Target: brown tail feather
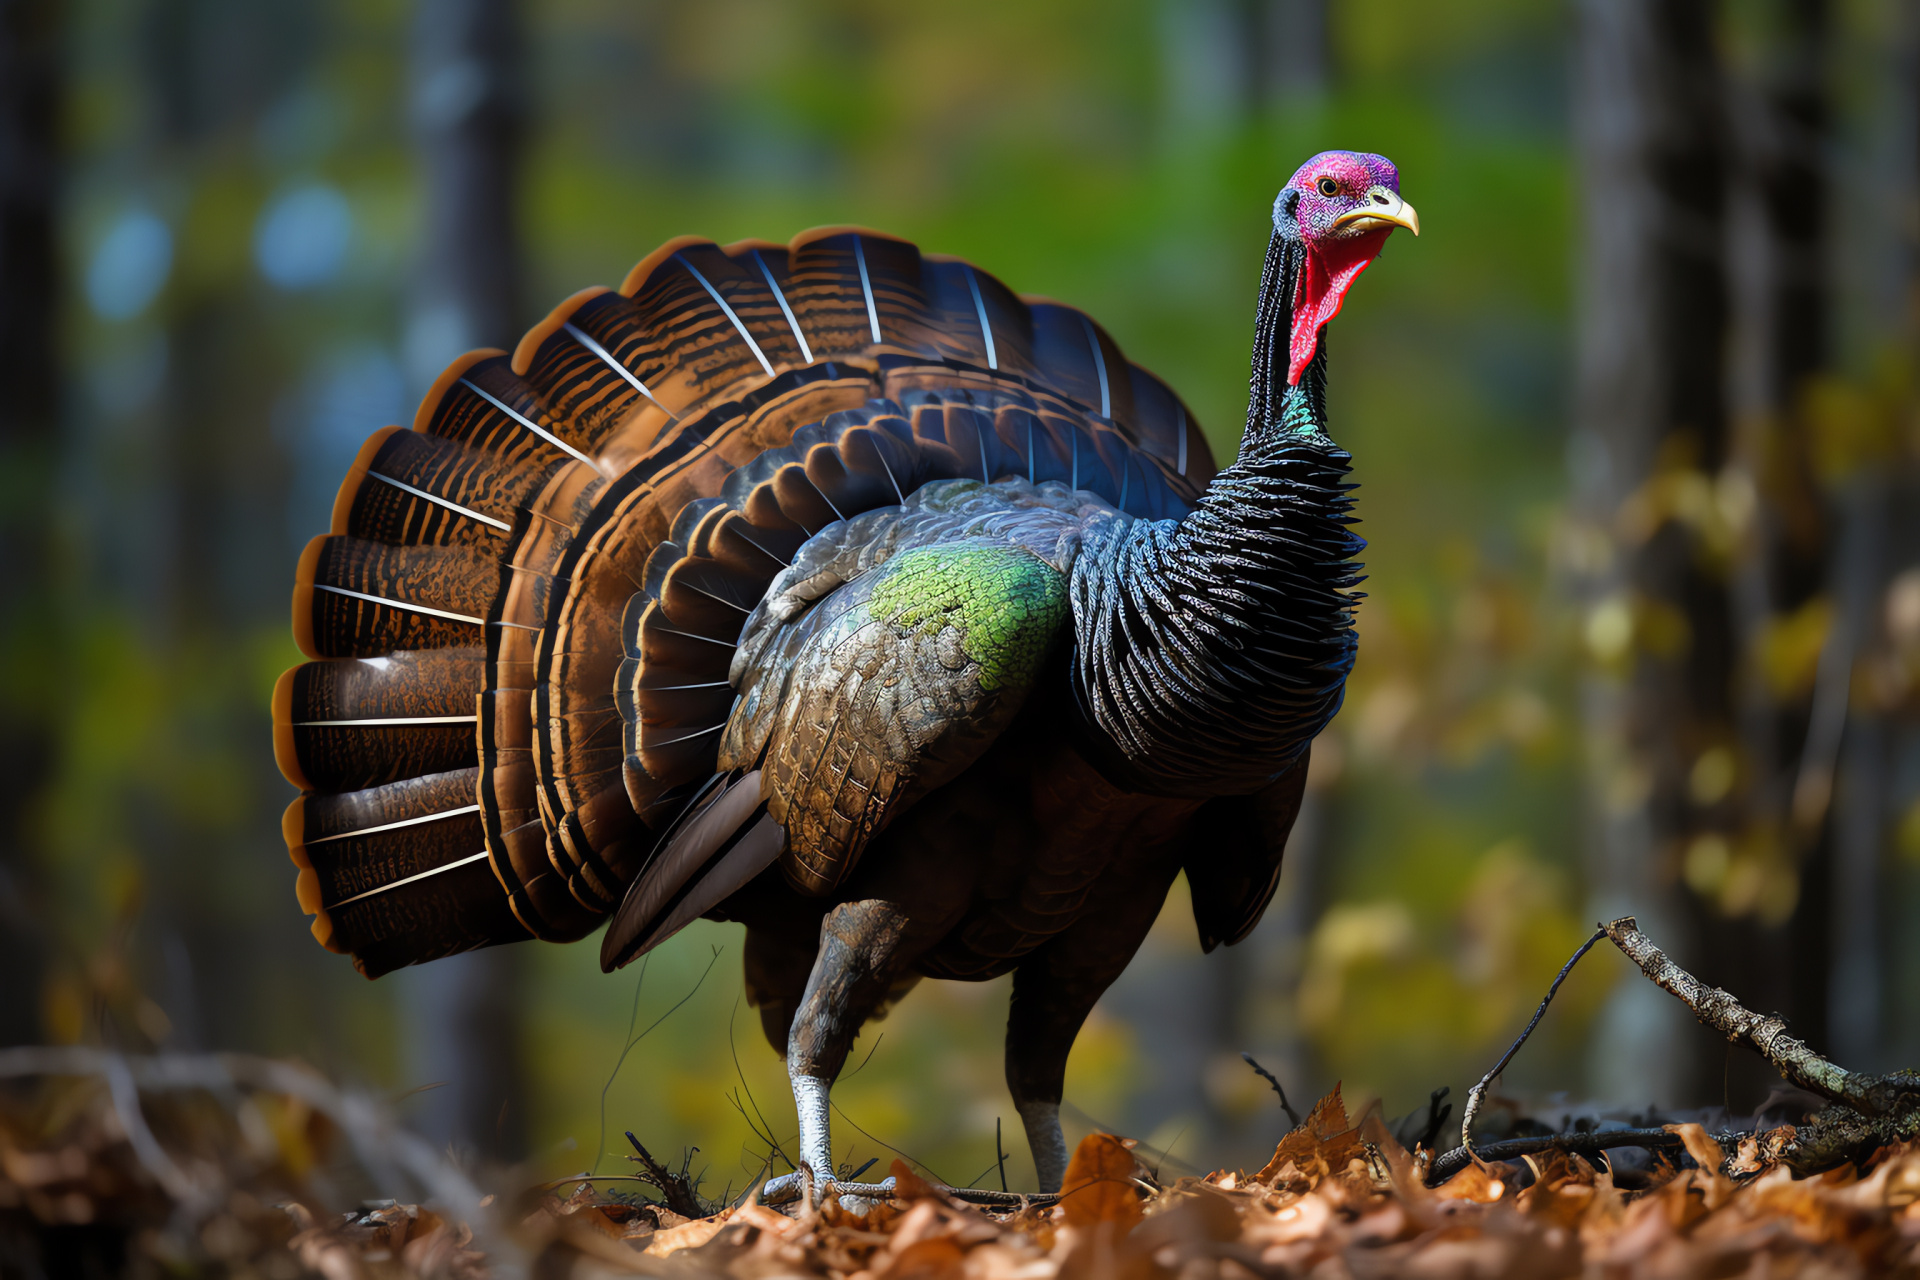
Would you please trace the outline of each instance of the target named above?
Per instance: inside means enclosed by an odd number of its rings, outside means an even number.
[[[325,946],[353,954],[363,971],[375,977],[402,954],[428,959],[512,938],[517,932],[486,862],[474,792],[477,770],[463,769],[344,794],[305,794],[290,805],[283,823],[290,853],[299,871],[296,890],[303,906],[314,915],[313,933]]]
[[[483,637],[497,565],[491,558],[459,548],[402,548],[350,538],[320,535],[310,542],[297,568],[294,596],[294,635],[303,652],[314,658],[371,657],[393,651],[473,646]]]
[[[511,532],[527,478],[484,454],[437,437],[390,426],[370,437],[342,485],[334,509],[331,532],[400,545],[474,544],[497,549]]]
[[[276,759],[285,777],[304,790],[349,791],[472,765],[476,726],[475,699],[481,686],[483,651],[476,647],[418,651],[398,651],[370,660],[332,660],[307,663],[286,671],[276,684],[273,699]]]

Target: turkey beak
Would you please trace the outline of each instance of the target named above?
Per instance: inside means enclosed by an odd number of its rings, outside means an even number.
[[[1396,226],[1406,228],[1417,237],[1420,232],[1419,218],[1413,207],[1402,200],[1398,193],[1384,186],[1376,185],[1367,192],[1367,204],[1340,215],[1333,224],[1336,230],[1352,229],[1356,231],[1368,231]]]

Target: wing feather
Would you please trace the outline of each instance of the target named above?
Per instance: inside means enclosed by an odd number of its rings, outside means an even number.
[[[1307,750],[1289,770],[1260,793],[1212,799],[1198,810],[1183,865],[1191,889],[1192,906],[1203,951],[1210,952],[1223,943],[1229,946],[1244,939],[1259,922],[1277,887],[1285,848],[1300,811],[1308,769]]]

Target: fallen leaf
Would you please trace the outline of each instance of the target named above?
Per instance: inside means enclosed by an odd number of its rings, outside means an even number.
[[[943,1198],[934,1186],[921,1177],[901,1159],[896,1158],[892,1161],[890,1172],[895,1181],[894,1198],[909,1202],[932,1198],[937,1199]]]
[[[799,1222],[758,1203],[751,1203],[738,1210],[733,1216],[732,1221],[743,1222],[755,1227],[781,1240],[785,1240],[803,1233],[805,1229]]]
[[[1106,1134],[1095,1133],[1083,1138],[1070,1162],[1063,1180],[1060,1202],[1067,1225],[1086,1229],[1100,1223],[1115,1223],[1124,1235],[1142,1220],[1142,1211],[1134,1180],[1135,1162],[1131,1148],[1135,1143]]]
[[[1464,1200],[1475,1203],[1489,1204],[1501,1199],[1506,1189],[1504,1181],[1495,1176],[1490,1165],[1479,1162],[1467,1166],[1433,1191],[1438,1198],[1449,1200]]]
[[[1342,1100],[1340,1087],[1337,1083],[1331,1092],[1317,1102],[1301,1125],[1282,1138],[1269,1162],[1254,1176],[1255,1180],[1270,1186],[1282,1186],[1303,1181],[1308,1189],[1330,1173],[1344,1171],[1351,1160],[1363,1157],[1364,1148],[1359,1131],[1350,1121]],[[1295,1167],[1296,1173],[1282,1177],[1289,1162]]]
[[[884,1267],[874,1272],[875,1280],[949,1280],[963,1275],[965,1252],[951,1237],[935,1237],[917,1241],[891,1256]]]
[[[1698,1124],[1665,1125],[1666,1130],[1679,1136],[1688,1153],[1700,1167],[1696,1174],[1696,1184],[1701,1188],[1705,1201],[1705,1207],[1710,1210],[1718,1208],[1734,1190],[1734,1183],[1721,1172],[1726,1160],[1724,1149]]]
[[[698,1220],[654,1233],[645,1252],[652,1256],[665,1256],[683,1249],[692,1248],[709,1243],[730,1221],[730,1215],[722,1214],[711,1218]]]

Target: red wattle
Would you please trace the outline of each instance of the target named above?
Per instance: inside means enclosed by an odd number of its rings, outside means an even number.
[[[1352,283],[1377,256],[1391,229],[1384,228],[1354,236],[1309,242],[1294,301],[1289,351],[1288,386],[1297,385],[1314,355],[1320,332],[1337,314]]]

